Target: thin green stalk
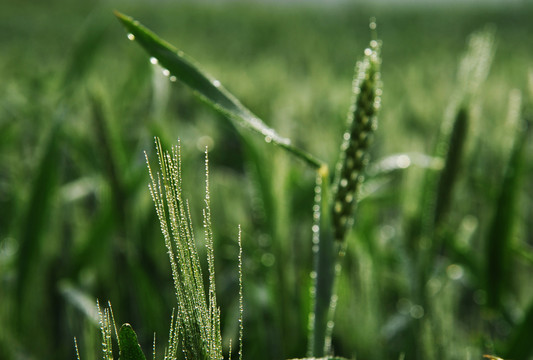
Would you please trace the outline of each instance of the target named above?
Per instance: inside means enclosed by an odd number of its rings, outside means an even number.
[[[495,202],[494,213],[487,239],[487,248],[485,267],[487,302],[488,306],[495,309],[500,309],[509,285],[508,279],[512,276],[510,259],[513,249],[513,233],[517,219],[516,215],[523,177],[523,170],[526,164],[526,148],[530,125],[524,122],[518,126],[513,146],[499,191],[499,195]]]
[[[451,205],[453,191],[458,177],[462,158],[464,154],[464,149],[467,136],[469,121],[469,115],[467,107],[462,107],[458,110],[449,141],[449,146],[447,151],[445,164],[440,176],[437,188],[433,223],[436,229],[445,218]]]
[[[327,167],[323,167],[317,174],[315,190],[315,204],[313,210],[313,238],[314,270],[311,274],[312,281],[311,296],[312,311],[309,317],[309,327],[308,356],[320,357],[324,356],[329,346],[327,346],[328,322],[330,321],[331,307],[331,301],[333,294],[333,284],[335,280],[335,260],[336,256],[335,245],[329,208],[329,172]]]
[[[368,149],[372,140],[373,133],[377,126],[377,112],[380,106],[381,87],[379,70],[380,62],[380,43],[373,39],[365,52],[365,56],[362,62],[357,63],[353,87],[354,99],[348,115],[348,129],[343,137],[339,162],[337,166],[334,185],[330,194],[328,178],[330,173],[326,167],[321,167],[318,172],[315,194],[313,237],[313,250],[315,258],[315,268],[312,274],[313,284],[311,296],[313,309],[310,318],[308,355],[316,357],[331,355],[331,337],[334,325],[334,314],[337,300],[336,285],[346,247],[345,237],[352,224],[359,191],[364,178],[363,174],[368,162]]]

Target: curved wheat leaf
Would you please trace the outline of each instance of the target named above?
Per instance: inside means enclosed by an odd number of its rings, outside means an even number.
[[[189,86],[202,100],[229,119],[233,124],[247,128],[259,134],[268,142],[281,147],[300,158],[315,168],[319,168],[323,163],[310,154],[292,144],[290,139],[280,136],[275,130],[269,127],[246,107],[235,97],[215,78],[204,72],[194,60],[159,37],[134,19],[118,12],[114,13],[129,32],[128,38],[134,40],[141,45],[152,58],[154,63],[158,63],[169,72],[171,76]]]

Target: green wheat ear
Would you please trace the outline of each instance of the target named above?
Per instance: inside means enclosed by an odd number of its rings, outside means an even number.
[[[179,353],[183,353],[187,359],[223,359],[223,354],[220,324],[220,311],[216,299],[213,235],[212,231],[208,174],[208,159],[206,150],[206,189],[204,215],[204,231],[207,250],[208,274],[209,283],[206,291],[204,286],[202,272],[193,234],[193,229],[188,202],[182,198],[182,173],[180,149],[179,145],[172,147],[171,151],[163,151],[160,141],[156,138],[156,145],[160,170],[155,176],[147,159],[151,183],[149,187],[160,223],[171,265],[177,301],[177,315],[172,315],[169,342],[165,359],[177,359]],[[239,355],[242,359],[242,319],[243,315],[242,296],[242,251],[239,255],[240,310]],[[241,246],[239,229],[239,248]]]
[[[359,189],[364,177],[363,173],[368,162],[368,148],[372,141],[374,131],[377,127],[377,113],[381,104],[380,55],[381,43],[376,40],[372,40],[369,47],[365,51],[364,59],[356,64],[356,73],[353,83],[353,89],[354,99],[348,115],[348,128],[343,137],[343,142],[341,146],[340,157],[336,169],[335,180],[333,184],[333,198],[332,215],[335,241],[343,241],[349,228],[352,224],[354,211]]]

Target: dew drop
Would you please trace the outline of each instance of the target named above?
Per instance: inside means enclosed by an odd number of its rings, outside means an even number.
[[[354,160],[350,157],[351,158],[346,158],[346,166],[348,169],[352,169],[353,168],[355,164]]]
[[[265,142],[269,143],[272,142],[272,137],[270,136],[265,136]]]
[[[400,298],[402,299],[399,299],[396,305],[396,308],[399,313],[403,315],[408,315],[412,306],[412,305],[411,301],[405,298]]]
[[[154,57],[150,57],[150,63],[154,65],[158,64],[158,60]]]
[[[340,214],[342,211],[342,203],[340,201],[336,201],[335,204],[334,209],[335,213]]]
[[[171,82],[175,82],[177,81],[177,77],[173,75],[169,77],[169,79]]]
[[[396,165],[400,168],[404,169],[410,166],[411,164],[411,160],[408,155],[402,154],[401,156],[400,154],[396,160]]]
[[[135,40],[135,35],[131,34],[133,33],[128,33],[127,36],[128,39],[132,41]]]
[[[375,30],[377,26],[376,21],[376,20],[373,16],[370,20],[369,26],[371,30]]]
[[[345,202],[347,203],[351,203],[352,202],[354,198],[353,193],[348,193],[345,198]]]
[[[220,81],[216,80],[213,80],[212,85],[213,83],[213,86],[217,87],[217,88],[221,86],[221,85]]]
[[[347,223],[347,217],[345,216],[341,216],[339,220],[339,222],[340,226],[344,227]]]
[[[418,305],[413,305],[410,310],[409,312],[412,318],[417,319],[421,319],[424,315],[424,309],[422,306]]]
[[[452,264],[447,267],[446,272],[449,278],[453,280],[458,280],[462,277],[464,273],[463,269],[460,265],[454,264]]]
[[[372,54],[372,50],[370,48],[366,48],[364,51],[364,53],[366,56],[370,56]]]
[[[170,75],[170,71],[167,69],[162,69],[162,72],[164,76],[168,77]]]
[[[261,260],[262,264],[266,267],[271,267],[275,262],[275,257],[273,254],[269,253],[266,253],[261,256]]]
[[[340,180],[340,187],[344,188],[345,187],[348,185],[348,180],[345,178],[344,178]]]

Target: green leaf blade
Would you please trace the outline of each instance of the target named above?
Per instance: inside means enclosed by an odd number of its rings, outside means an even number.
[[[121,327],[119,332],[119,336],[120,360],[146,360],[145,356],[138,342],[137,336],[130,324],[125,323]]]
[[[198,64],[184,53],[160,38],[154,33],[129,16],[115,12],[117,17],[131,35],[128,37],[140,44],[151,57],[157,59],[157,63],[167,70],[180,81],[190,87],[202,100],[229,119],[232,123],[249,129],[263,136],[266,142],[270,142],[283,148],[300,158],[315,168],[319,168],[324,164],[312,155],[292,145],[291,140],[281,136],[273,129],[267,126],[260,118],[255,115],[227,90],[223,86],[218,80],[201,70]]]

